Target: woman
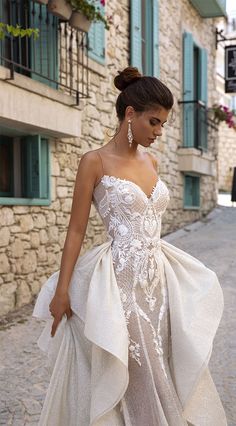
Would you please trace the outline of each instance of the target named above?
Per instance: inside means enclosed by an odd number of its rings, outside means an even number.
[[[223,306],[222,292],[215,274],[196,259],[160,239],[161,219],[169,200],[169,190],[157,174],[157,161],[150,153],[142,151],[139,146],[149,148],[161,132],[173,105],[173,97],[169,89],[155,77],[142,76],[136,68],[128,67],[115,77],[114,84],[121,92],[117,99],[116,110],[120,125],[117,134],[103,147],[83,155],[77,172],[70,222],[59,271],[52,275],[42,288],[32,315],[49,320],[38,342],[40,347],[47,351],[53,371],[40,419],[40,425],[67,426],[111,426],[120,425],[139,426],[226,425],[225,414],[207,367],[211,352],[213,339],[221,317]],[[108,234],[108,241],[78,258],[85,233],[92,200],[104,222]]]

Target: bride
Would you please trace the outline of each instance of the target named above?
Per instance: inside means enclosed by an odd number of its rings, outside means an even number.
[[[161,221],[171,195],[165,183],[158,174],[157,159],[148,152],[143,152],[140,147],[149,148],[161,134],[173,105],[173,96],[169,89],[157,78],[141,75],[136,68],[128,67],[115,77],[114,84],[121,91],[115,104],[119,125],[117,133],[105,146],[82,155],[76,178],[70,222],[63,251],[60,270],[55,272],[41,288],[32,316],[46,320],[46,325],[38,341],[39,347],[47,352],[51,371],[51,378],[44,403],[39,424],[43,426],[181,426],[185,425],[204,426],[222,426],[227,424],[223,408],[208,368],[214,338],[223,310],[222,292],[216,275],[197,259],[161,239]],[[92,201],[101,217],[107,230],[107,241],[79,256],[85,233]]]

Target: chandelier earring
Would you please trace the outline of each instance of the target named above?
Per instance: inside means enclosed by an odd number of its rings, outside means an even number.
[[[129,144],[131,147],[133,139],[133,135],[131,127],[131,121],[129,118],[128,123],[128,131],[127,135]]]

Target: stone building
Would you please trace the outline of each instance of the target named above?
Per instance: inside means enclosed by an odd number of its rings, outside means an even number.
[[[129,64],[136,66],[145,74],[157,76],[172,89],[175,99],[174,113],[163,134],[152,150],[159,160],[161,177],[169,187],[171,200],[163,221],[163,235],[206,215],[216,205],[217,189],[217,133],[206,124],[206,106],[212,104],[216,98],[215,55],[215,32],[216,18],[226,14],[224,0],[213,0],[206,2],[198,0],[117,0],[107,1],[105,13],[113,17],[113,23],[107,32],[101,23],[93,23],[87,38],[85,33],[70,28],[67,22],[61,21],[47,11],[47,7],[32,0],[1,0],[0,20],[40,28],[39,40],[6,38],[0,42],[0,210],[0,314],[4,314],[13,309],[29,302],[49,275],[59,267],[70,211],[75,177],[80,157],[84,152],[99,147],[111,138],[117,124],[114,103],[118,94],[113,85],[113,79],[116,72]],[[92,206],[83,250],[102,241],[105,236],[101,220]]]
[[[217,26],[218,30],[223,30],[223,33],[226,39],[235,39],[231,41],[218,44],[216,61],[217,81],[218,103],[227,107],[236,112],[236,93],[225,93],[225,56],[224,47],[227,46],[236,44],[236,5],[231,2],[227,11],[228,13],[228,18],[227,23],[224,19],[220,21]],[[236,167],[236,132],[234,129],[230,128],[223,122],[219,127],[218,165],[218,182],[219,191],[224,192],[231,192],[234,167]]]

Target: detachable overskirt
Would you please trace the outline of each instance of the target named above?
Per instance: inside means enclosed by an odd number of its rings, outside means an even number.
[[[64,316],[53,339],[50,333],[53,320],[49,311],[49,305],[55,292],[59,271],[53,274],[42,287],[34,307],[33,316],[47,321],[44,329],[38,341],[38,346],[48,354],[49,364],[52,369],[52,375],[41,415],[40,426],[63,426],[67,424],[71,426],[119,426],[123,425],[119,404],[126,391],[129,382],[128,361],[128,332],[113,265],[111,249],[112,239],[88,251],[77,260],[69,287],[71,305],[74,315],[68,320]],[[170,365],[172,377],[178,396],[183,407],[185,419],[195,426],[223,426],[227,424],[222,405],[208,369],[208,364],[212,349],[213,340],[223,311],[223,300],[222,291],[215,273],[206,267],[200,261],[161,239],[162,258],[168,291],[171,329]]]

